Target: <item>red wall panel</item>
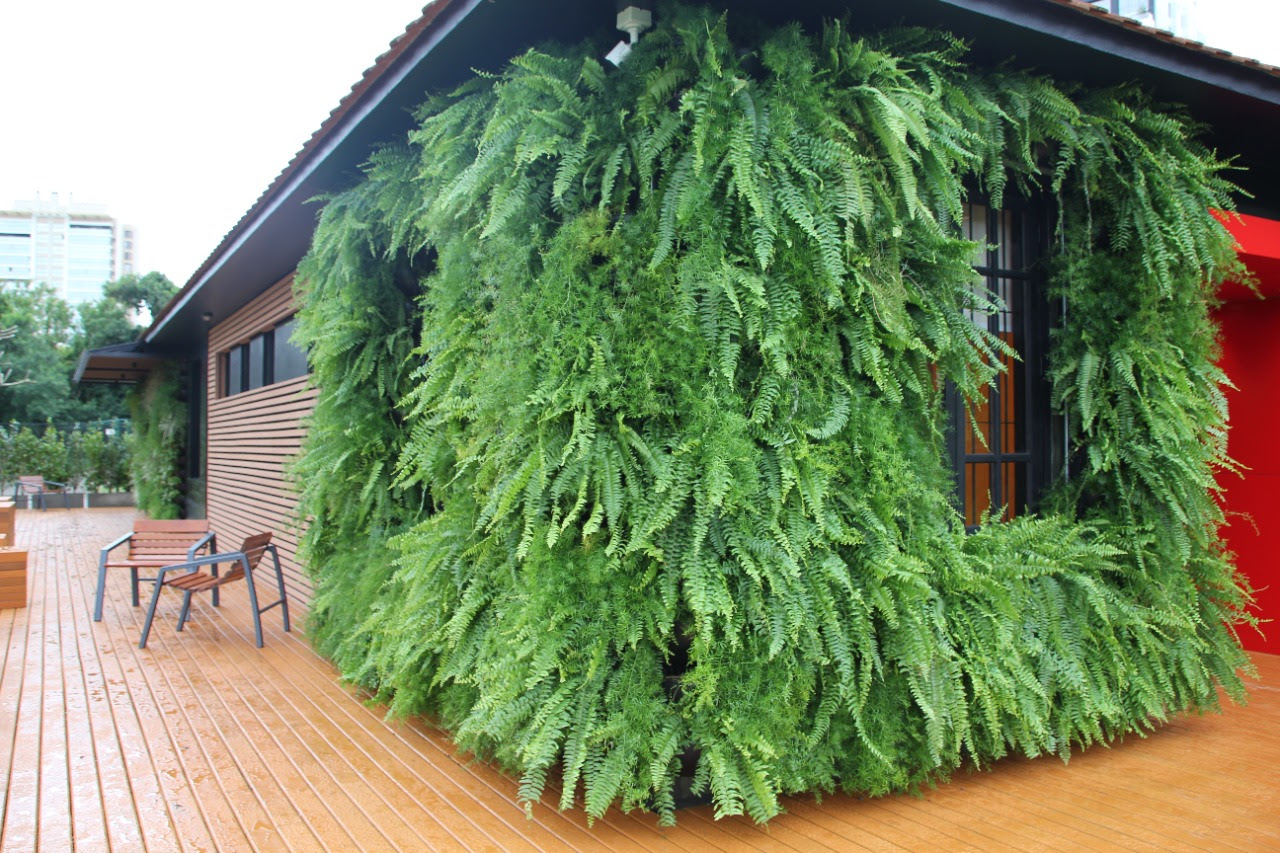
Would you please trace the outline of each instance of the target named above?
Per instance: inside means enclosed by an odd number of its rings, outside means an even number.
[[[1241,475],[1222,474],[1218,480],[1224,489],[1228,524],[1223,532],[1240,568],[1255,590],[1257,615],[1272,622],[1262,625],[1262,635],[1250,629],[1240,635],[1246,648],[1280,655],[1280,512],[1280,363],[1280,222],[1242,215],[1226,222],[1238,242],[1241,258],[1255,275],[1258,290],[1268,298],[1260,300],[1246,288],[1227,286],[1222,295],[1229,300],[1216,313],[1222,329],[1222,366],[1236,387],[1227,389],[1230,419],[1229,454],[1248,469]]]

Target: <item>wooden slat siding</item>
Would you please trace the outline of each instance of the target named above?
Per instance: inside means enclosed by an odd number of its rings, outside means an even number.
[[[271,530],[281,559],[291,606],[296,605],[300,616],[310,602],[312,587],[297,559],[297,499],[283,472],[287,462],[298,454],[305,432],[301,422],[313,410],[317,391],[307,388],[304,376],[227,397],[217,397],[221,355],[291,316],[296,311],[291,274],[209,331],[206,385],[206,513],[221,550],[236,549],[250,535]]]

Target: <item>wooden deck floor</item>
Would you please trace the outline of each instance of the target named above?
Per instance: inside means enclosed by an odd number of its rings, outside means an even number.
[[[0,611],[4,658],[0,676],[0,846],[4,851],[329,850],[1009,850],[1153,849],[1280,850],[1280,657],[1258,657],[1264,680],[1251,688],[1252,703],[1220,715],[1180,718],[1153,736],[1077,755],[1067,767],[1055,759],[1002,761],[992,772],[967,774],[923,797],[788,799],[788,813],[762,828],[744,819],[714,820],[706,807],[681,812],[677,828],[659,830],[652,816],[613,812],[590,828],[582,816],[539,804],[529,820],[515,801],[517,784],[491,768],[459,757],[447,737],[421,724],[390,723],[340,684],[333,668],[312,653],[301,633],[283,634],[277,610],[266,614],[266,649],[255,650],[241,590],[227,596],[218,613],[202,605],[184,634],[174,632],[178,595],[163,600],[147,651],[135,648],[143,613],[129,606],[125,573],[110,578],[103,623],[90,622],[98,546],[129,528],[132,510],[19,511],[17,540],[32,551],[27,609]]]

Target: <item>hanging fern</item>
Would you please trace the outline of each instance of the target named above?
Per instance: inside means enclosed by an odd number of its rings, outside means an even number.
[[[187,408],[181,397],[180,373],[173,365],[159,367],[149,373],[145,381],[131,392],[127,400],[132,415],[133,433],[128,437],[129,451],[129,471],[139,509],[153,519],[177,519],[182,511],[182,455],[186,442]]]
[[[1186,708],[1215,707],[1220,686],[1239,699],[1243,656],[1232,634],[1248,599],[1218,538],[1213,472],[1230,466],[1207,300],[1230,264],[1230,241],[1208,210],[1231,207],[1222,163],[1194,141],[1193,127],[1131,89],[1078,93],[1022,71],[971,69],[958,40],[917,30],[859,37],[838,23],[813,36],[792,25],[743,50],[724,19],[672,6],[617,72],[579,54],[532,51],[421,108],[408,144],[375,155],[363,183],[329,202],[303,267],[299,335],[311,352],[319,398],[298,472],[309,523],[304,553],[318,584],[312,632],[348,675],[390,702],[393,713],[429,713],[454,731],[458,744],[518,771],[525,800],[540,798],[555,768],[563,780],[560,806],[654,808],[670,822],[682,756],[698,755],[694,783],[725,813],[769,819],[785,793],[839,788],[881,794],[945,776],[967,758],[983,764],[1008,753],[1067,755],[1073,746],[1108,741]],[[943,382],[976,399],[1007,347],[970,320],[973,245],[957,236],[967,186],[991,199],[1036,192],[1060,199],[1062,250],[1055,281],[1070,310],[1053,343],[1053,395],[1073,426],[1081,476],[1057,486],[1045,513],[965,535],[944,451]]]

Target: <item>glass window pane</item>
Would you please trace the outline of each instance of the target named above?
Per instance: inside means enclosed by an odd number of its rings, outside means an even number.
[[[264,360],[265,344],[263,335],[258,335],[251,339],[248,346],[248,362],[249,366],[248,389],[250,390],[262,387],[264,383]]]
[[[234,347],[227,354],[226,392],[228,396],[240,393],[245,390],[242,383],[243,367],[243,347]]]
[[[968,463],[965,467],[965,489],[964,502],[965,522],[966,526],[976,526],[982,523],[992,504],[992,474],[994,465],[987,463]]]
[[[986,267],[988,258],[987,245],[988,240],[987,229],[988,208],[984,205],[974,204],[966,204],[963,228],[966,239],[980,244],[974,250],[973,262],[974,266]]]
[[[306,353],[291,340],[295,327],[295,320],[292,318],[276,327],[274,337],[274,381],[280,382],[306,375],[308,371]]]

